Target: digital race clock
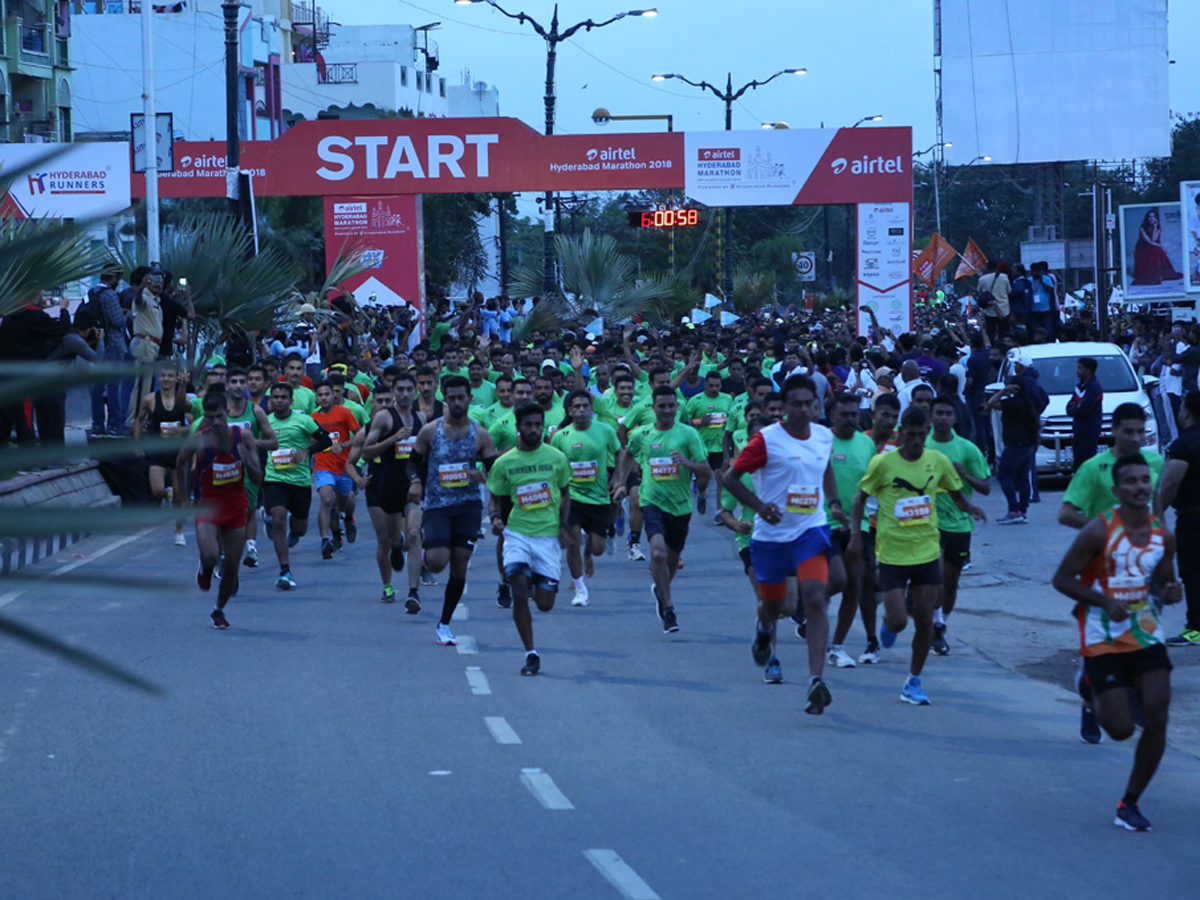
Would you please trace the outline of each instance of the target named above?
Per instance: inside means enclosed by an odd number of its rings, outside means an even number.
[[[662,229],[680,227],[691,227],[699,224],[699,210],[695,208],[671,208],[640,211],[632,211],[628,213],[630,226],[641,228],[657,228]]]

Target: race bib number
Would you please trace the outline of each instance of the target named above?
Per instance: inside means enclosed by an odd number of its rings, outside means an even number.
[[[1114,576],[1107,577],[1107,585],[1108,593],[1115,599],[1121,600],[1126,602],[1130,610],[1143,610],[1147,608],[1149,595],[1149,582],[1144,576],[1134,575]]]
[[[291,449],[278,449],[280,450],[271,451],[270,456],[272,467],[276,470],[284,470],[296,467],[295,455],[295,451]]]
[[[595,482],[598,471],[598,462],[593,460],[591,461],[585,461],[571,462],[572,478],[573,482],[580,483],[584,483]]]
[[[328,433],[330,438],[332,442],[342,443],[342,437],[340,431],[334,430],[336,431],[329,431]]]
[[[816,514],[820,498],[820,488],[816,486],[801,486],[789,486],[787,491],[786,506],[786,512],[790,513],[807,515]]]
[[[727,417],[724,412],[713,412],[706,416],[707,421],[706,426],[710,428],[722,428],[726,425]]]
[[[670,481],[677,480],[678,476],[678,464],[670,457],[655,457],[650,459],[651,473],[651,477],[653,481]]]
[[[416,441],[416,437],[410,437],[405,439],[397,441],[394,450],[394,457],[397,459],[407,459],[411,457]]]
[[[915,497],[897,499],[894,509],[895,518],[901,526],[908,526],[920,524],[931,519],[932,513],[932,504],[930,495],[923,495]]]
[[[187,428],[182,422],[160,423],[160,428],[159,432],[161,437],[166,438],[171,438],[177,436]]]
[[[243,473],[242,462],[239,460],[231,463],[213,462],[212,469],[212,486],[221,486],[243,481]]]
[[[465,463],[440,464],[438,470],[439,486],[444,489],[465,488],[470,484],[469,466]]]
[[[549,507],[551,500],[550,485],[546,482],[539,482],[522,485],[516,488],[516,500],[518,508],[526,511]]]

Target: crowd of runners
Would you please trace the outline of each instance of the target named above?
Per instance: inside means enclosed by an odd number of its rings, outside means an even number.
[[[929,652],[944,655],[961,573],[971,564],[971,533],[987,517],[971,498],[991,491],[993,448],[966,400],[980,375],[959,359],[988,338],[959,329],[936,344],[876,327],[866,338],[846,339],[792,322],[749,318],[732,330],[662,330],[632,326],[598,335],[534,333],[513,345],[447,329],[412,348],[342,354],[315,369],[301,352],[240,367],[217,358],[192,396],[173,364],[159,370],[156,388],[139,399],[137,432],[190,434],[181,452],[148,460],[154,495],[178,504],[194,499],[199,589],[217,591],[212,626],[222,630],[243,569],[276,568],[275,589],[303,591],[305,573],[357,539],[363,504],[373,531],[381,601],[420,615],[423,588],[439,585],[442,603],[431,636],[444,646],[457,643],[451,627],[475,546],[487,531],[496,536],[496,603],[510,609],[523,651],[522,676],[540,672],[530,603],[547,612],[557,601],[565,556],[573,606],[588,606],[598,589],[594,558],[612,552],[648,564],[650,591],[664,634],[678,632],[687,613],[672,590],[695,514],[731,530],[757,609],[757,623],[747,631],[753,660],[769,684],[784,678],[774,642],[782,621],[807,642],[806,712],[817,716],[834,701],[825,670],[875,664],[911,625],[909,668],[898,695],[918,707],[932,702],[922,677]],[[1115,823],[1136,831],[1150,828],[1137,803],[1164,752],[1170,668],[1166,644],[1200,644],[1200,583],[1183,560],[1183,587],[1174,574],[1175,537],[1163,524],[1162,509],[1175,505],[1181,531],[1193,528],[1200,508],[1200,393],[1190,392],[1180,405],[1180,434],[1165,460],[1144,448],[1145,410],[1132,403],[1112,414],[1112,445],[1081,465],[1065,497],[1060,521],[1079,530],[1052,581],[1074,603],[1080,634],[1081,737],[1090,743],[1139,735],[1135,763]],[[1188,586],[1188,630],[1168,639],[1158,619],[1162,605],[1182,600]],[[1018,384],[996,395],[1002,421],[1030,414]],[[857,654],[845,642],[857,619],[867,638]],[[315,504],[319,542],[304,541]]]

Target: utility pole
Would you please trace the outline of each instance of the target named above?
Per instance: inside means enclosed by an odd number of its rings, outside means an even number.
[[[226,112],[226,195],[230,215],[238,219],[241,215],[239,199],[240,146],[239,109],[239,63],[238,56],[240,3],[226,0],[221,4],[224,17],[225,41]],[[143,7],[149,7],[149,0],[143,0]]]
[[[145,152],[146,216],[148,262],[152,264],[160,261],[161,248],[160,241],[159,194],[157,148],[157,128],[154,75],[153,34],[153,9],[149,0],[143,0],[141,7],[143,66],[143,111],[146,148]]]

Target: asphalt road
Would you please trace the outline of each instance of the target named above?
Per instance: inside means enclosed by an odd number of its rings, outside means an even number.
[[[950,628],[951,656],[931,659],[924,681],[934,705],[917,709],[898,700],[908,661],[904,637],[878,666],[828,672],[834,703],[822,717],[804,715],[804,645],[788,631],[779,638],[786,683],[766,686],[749,656],[753,604],[728,534],[697,515],[676,590],[681,632],[661,634],[644,566],[617,556],[600,558],[588,609],[571,608],[568,587],[554,612],[534,616],[544,675],[521,679],[522,655],[509,614],[494,605],[494,543],[487,537],[472,567],[455,649],[433,641],[441,588],[424,588],[422,615],[379,603],[370,531],[328,563],[310,536],[292,553],[298,591],[277,593],[271,564],[246,573],[225,633],[209,627],[210,600],[195,587],[196,549],[172,547],[169,530],[120,539],[95,537],[39,565],[48,581],[5,585],[4,612],[113,659],[167,688],[165,699],[143,696],[1,639],[0,764],[3,898],[715,898],[825,896],[954,898],[1192,896],[1200,770],[1200,650],[1177,652],[1171,747],[1141,806],[1156,826],[1152,835],[1126,834],[1111,823],[1131,762],[1132,743],[1086,746],[1077,739],[1078,703],[1068,691],[1075,642],[1067,602],[1048,587],[1049,576],[1070,535],[1052,522],[1059,495],[1048,493],[1027,526],[987,526],[977,534],[975,560]],[[104,585],[103,575],[144,578],[149,589]],[[847,649],[861,653],[862,629],[856,624]],[[67,563],[86,584],[54,576]]]

